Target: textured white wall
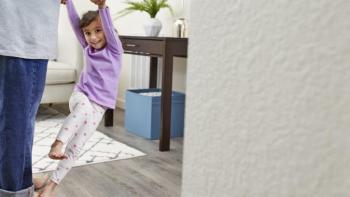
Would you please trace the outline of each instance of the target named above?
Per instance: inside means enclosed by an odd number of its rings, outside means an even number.
[[[190,39],[187,84],[186,117],[182,195],[185,197],[350,197],[350,21],[350,0],[319,0],[315,1],[291,0],[224,0],[219,3],[208,0],[192,0],[190,14]]]

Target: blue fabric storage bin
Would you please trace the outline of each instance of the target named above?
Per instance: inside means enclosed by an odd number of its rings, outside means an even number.
[[[139,136],[149,139],[159,139],[160,133],[160,112],[161,100],[160,95],[154,96],[147,96],[142,94],[152,93],[159,94],[161,89],[131,89],[126,91],[125,100],[125,128],[130,132]],[[185,95],[182,93],[173,91],[172,94],[171,126],[171,137],[182,137],[184,128],[184,107]]]

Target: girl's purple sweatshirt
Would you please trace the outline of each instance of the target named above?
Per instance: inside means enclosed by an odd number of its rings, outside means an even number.
[[[68,0],[66,5],[71,24],[78,40],[82,46],[85,60],[85,65],[80,75],[79,81],[76,85],[75,90],[83,93],[92,101],[106,108],[114,109],[115,107],[118,91],[119,77],[121,70],[121,61],[123,50],[121,42],[113,26],[109,10],[108,8],[99,9],[99,13],[101,20],[103,29],[106,39],[106,45],[104,48],[97,50],[88,45],[85,39],[82,31],[79,27],[79,23],[80,19],[71,0]]]

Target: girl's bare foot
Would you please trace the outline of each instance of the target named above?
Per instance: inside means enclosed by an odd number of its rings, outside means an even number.
[[[49,180],[49,176],[47,175],[42,176],[44,177],[33,177],[33,183],[35,192],[36,191],[42,189],[48,181]]]
[[[57,183],[56,183],[51,180],[49,180],[49,181],[45,186],[41,192],[40,190],[39,197],[54,197],[57,195],[55,194],[56,190],[55,192],[57,185]]]
[[[67,155],[66,155],[62,152],[63,142],[58,140],[56,140],[51,146],[51,148],[49,154],[48,153],[49,158],[53,159],[54,160],[60,160],[67,159]]]

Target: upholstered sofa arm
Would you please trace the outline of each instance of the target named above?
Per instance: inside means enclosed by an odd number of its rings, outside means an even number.
[[[78,72],[75,66],[70,65],[66,63],[51,61],[49,61],[48,66],[48,68],[46,78],[46,85],[53,85],[64,84],[75,83],[77,79],[77,72]]]

